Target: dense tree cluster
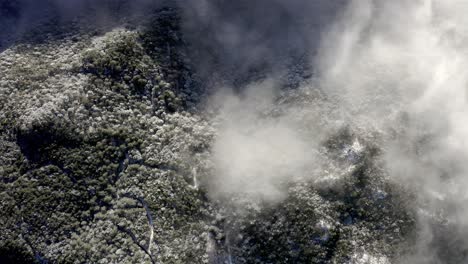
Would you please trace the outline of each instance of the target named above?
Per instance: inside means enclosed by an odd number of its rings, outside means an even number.
[[[218,260],[225,261],[231,259],[232,263],[391,263],[398,260],[404,250],[402,248],[415,233],[415,216],[408,208],[408,203],[412,198],[409,192],[405,192],[402,187],[390,182],[379,164],[379,150],[364,138],[358,139],[366,144],[366,148],[358,150],[351,147],[353,140],[358,140],[357,135],[347,129],[339,131],[324,143],[323,155],[330,158],[329,168],[316,180],[294,182],[289,185],[287,198],[279,204],[253,204],[244,197],[237,197],[232,200],[234,207],[222,206],[214,222],[214,227],[210,230],[211,237],[221,250],[217,255]]]
[[[180,59],[175,51],[170,59],[173,63],[169,65],[150,52],[144,41],[152,37],[149,31],[136,32],[119,29],[98,37],[72,35],[62,40],[46,42],[40,45],[23,44],[6,51],[1,55],[1,107],[2,137],[0,146],[2,151],[1,171],[2,219],[2,259],[12,261],[16,258],[30,259],[63,263],[130,263],[141,262],[186,263],[190,261],[207,262],[204,246],[205,219],[209,218],[209,207],[204,196],[192,187],[182,158],[190,155],[207,135],[203,130],[194,130],[195,125],[205,122],[183,109],[188,109],[179,96],[184,88],[177,88],[183,80],[178,74],[190,79],[189,73],[174,63]],[[164,20],[175,20],[169,10],[164,10],[165,19],[153,22],[152,27],[165,29]],[[156,44],[165,49],[177,43],[161,39]]]

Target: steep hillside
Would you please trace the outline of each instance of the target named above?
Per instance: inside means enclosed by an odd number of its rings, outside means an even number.
[[[342,106],[348,103],[327,90],[331,82],[316,81],[320,73],[309,64],[309,57],[322,58],[316,53],[321,45],[300,34],[319,34],[325,26],[307,21],[297,22],[280,0],[268,16],[275,17],[275,8],[281,8],[282,19],[296,23],[292,31],[271,32],[268,25],[243,20],[231,14],[221,28],[222,36],[238,22],[244,28],[267,31],[261,38],[236,32],[229,49],[217,49],[226,39],[213,40],[218,25],[185,6],[163,3],[143,9],[123,2],[108,9],[95,6],[94,12],[106,11],[110,18],[104,23],[92,22],[86,5],[76,5],[81,14],[73,19],[39,16],[44,22],[34,26],[2,31],[4,38],[0,45],[0,256],[0,263],[362,263],[380,264],[405,263],[422,252],[418,241],[424,230],[434,228],[433,237],[445,243],[431,242],[437,256],[449,263],[462,263],[467,251],[457,231],[458,225],[450,223],[444,214],[431,214],[432,203],[418,196],[412,185],[394,178],[388,168],[389,143],[401,138],[402,146],[411,130],[394,125],[412,123],[412,117],[401,113],[371,124],[361,109],[382,99],[380,95],[369,101],[363,96],[348,108]],[[4,25],[18,26],[24,17],[22,1],[5,1],[0,8],[5,15],[0,21]],[[354,85],[353,79],[335,69],[333,84]],[[249,10],[240,4],[232,7],[238,14],[258,15],[260,4]],[[327,20],[336,12],[331,4],[323,4],[320,11]],[[228,15],[231,6],[216,1],[222,15]],[[189,17],[202,24],[186,24]],[[390,130],[379,124],[389,121]],[[300,5],[301,1],[293,1],[292,8]],[[266,39],[274,44],[263,47]],[[48,1],[58,10],[63,7]]]

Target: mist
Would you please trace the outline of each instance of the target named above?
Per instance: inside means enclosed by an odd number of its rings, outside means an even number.
[[[380,131],[385,136],[384,153],[388,173],[394,181],[408,185],[419,197],[418,205],[419,221],[422,228],[416,254],[403,262],[407,263],[466,263],[466,258],[457,254],[455,248],[467,250],[466,223],[467,150],[466,145],[467,127],[467,74],[465,70],[468,64],[466,51],[467,37],[466,18],[461,14],[468,11],[468,4],[462,1],[394,1],[390,2],[370,1],[353,1],[342,18],[331,29],[321,48],[321,58],[315,62],[320,72],[321,84],[330,96],[334,97],[343,109],[351,114],[351,123]],[[457,246],[444,244],[448,240],[457,240]]]
[[[212,195],[220,197],[241,196],[248,197],[251,202],[265,201],[272,202],[278,202],[285,198],[288,182],[297,181],[304,178],[309,178],[316,165],[318,136],[310,137],[310,131],[303,131],[302,119],[297,117],[287,105],[287,110],[272,116],[272,111],[279,109],[275,106],[275,96],[278,92],[277,84],[271,78],[245,87],[241,97],[228,89],[224,89],[216,94],[215,102],[222,103],[216,118],[218,135],[213,147],[213,159],[215,166],[215,172],[209,182],[209,189]]]
[[[223,31],[220,38],[237,54],[226,60],[236,66],[235,57],[248,66],[264,57],[281,61],[279,49],[271,48],[271,43],[287,46],[308,56],[307,64],[314,74],[312,79],[303,78],[299,86],[299,93],[321,91],[324,95],[320,115],[313,122],[325,124],[336,123],[343,127],[348,126],[360,133],[378,133],[386,171],[391,181],[405,186],[417,196],[413,209],[417,212],[419,228],[413,251],[400,259],[400,263],[463,263],[468,260],[463,252],[468,251],[467,226],[468,208],[466,188],[468,181],[468,148],[467,144],[468,126],[467,82],[468,78],[467,21],[468,3],[461,1],[424,0],[416,1],[349,1],[345,8],[338,8],[333,22],[324,20],[324,26],[314,30],[307,26],[291,33],[301,35],[293,40],[294,45],[274,41],[275,37],[270,38],[267,46],[239,39],[239,36],[249,36],[251,28],[236,27],[227,33]],[[239,95],[228,95],[221,99],[221,126],[213,150],[217,179],[214,190],[218,193],[242,195],[246,193],[272,201],[280,201],[285,195],[285,184],[299,175],[315,179],[320,176],[310,171],[324,166],[318,155],[323,138],[337,130],[326,126],[294,121],[297,116],[305,116],[317,110],[317,102],[298,108],[294,104],[287,106],[286,114],[277,116],[264,114],[278,107],[278,88],[284,83],[276,77],[282,75],[281,68],[265,74],[269,82],[251,82],[243,87],[249,92]],[[284,12],[294,17],[302,17],[318,9],[303,2],[287,4],[280,1]],[[279,31],[291,26],[288,20],[281,20],[288,25],[281,24]],[[272,56],[264,56],[265,50],[274,51]],[[292,40],[278,32],[278,38]],[[305,137],[303,130],[312,131]]]

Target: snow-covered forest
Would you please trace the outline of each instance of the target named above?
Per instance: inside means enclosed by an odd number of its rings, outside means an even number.
[[[185,0],[0,0],[0,263],[230,263],[462,264],[468,261],[467,195],[468,151],[468,105],[467,101],[468,29],[465,16],[468,4],[460,0],[315,0]]]

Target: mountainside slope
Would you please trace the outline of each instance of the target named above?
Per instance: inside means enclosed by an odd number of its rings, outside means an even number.
[[[275,57],[281,72],[275,81],[270,81],[270,71],[276,73],[271,61],[249,64],[242,69],[244,57],[232,64],[214,69],[227,55],[198,49],[212,43],[194,43],[183,34],[182,9],[169,5],[146,10],[145,15],[132,17],[94,28],[79,21],[68,21],[59,27],[47,25],[2,46],[0,57],[0,249],[0,263],[370,263],[375,264],[406,263],[409,256],[420,253],[417,247],[421,205],[413,189],[390,177],[385,165],[385,142],[406,132],[395,129],[390,131],[369,130],[350,112],[342,111],[336,99],[325,94],[299,51],[282,61],[282,54]],[[434,246],[447,263],[462,263],[466,251],[462,242],[458,248],[451,236],[457,231],[442,216],[430,215],[428,219],[441,232],[433,235],[437,239],[454,243]],[[202,62],[214,64],[207,68],[196,60],[204,56],[213,56]],[[235,86],[232,91],[216,90],[222,84]],[[2,5],[5,10],[15,6]]]

